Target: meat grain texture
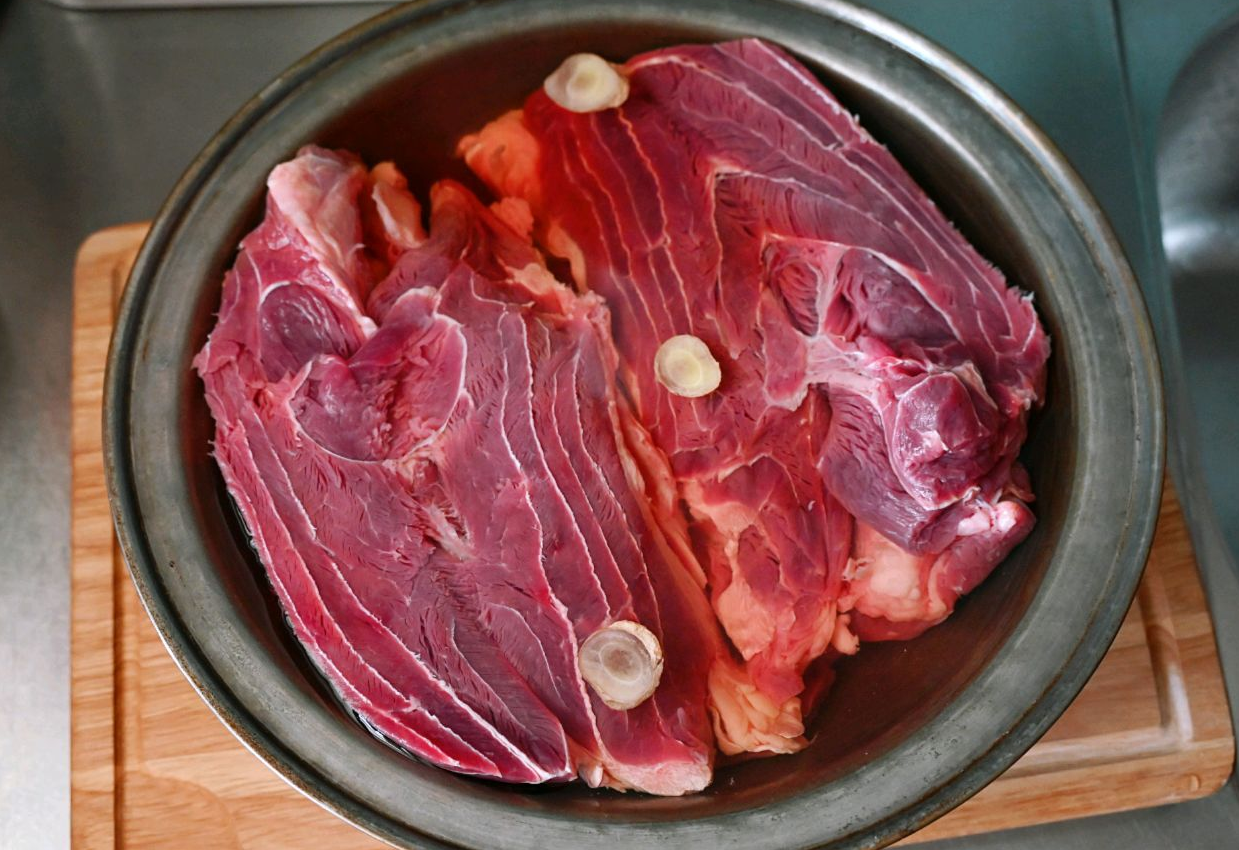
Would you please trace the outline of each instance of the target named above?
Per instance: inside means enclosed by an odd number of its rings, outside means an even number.
[[[1032,529],[1029,480],[1016,458],[1044,385],[1049,343],[1029,303],[957,233],[887,151],[870,138],[815,78],[775,47],[752,40],[655,50],[621,66],[630,91],[621,107],[578,115],[540,93],[460,143],[462,156],[499,198],[489,209],[461,185],[443,181],[430,190],[429,233],[400,173],[388,163],[369,171],[352,155],[309,147],[271,173],[265,221],[246,238],[225,283],[219,319],[196,362],[216,424],[215,454],[296,637],[347,705],[378,735],[448,770],[515,782],[570,781],[664,794],[686,794],[710,783],[715,752],[791,752],[803,746],[805,668],[824,654],[853,654],[864,641],[911,638],[943,619]],[[606,706],[577,670],[580,643],[617,621],[640,622],[661,642],[666,668],[652,698],[626,711]],[[653,358],[662,341],[687,333],[705,342],[723,370],[719,389],[698,399],[672,395],[654,377]],[[556,281],[543,259],[566,259],[572,282]]]

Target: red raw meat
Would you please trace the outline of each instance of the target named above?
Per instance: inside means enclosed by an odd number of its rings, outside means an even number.
[[[610,306],[623,383],[658,449],[666,454],[699,531],[716,613],[771,699],[795,700],[805,666],[833,640],[840,651],[854,651],[855,639],[909,637],[940,621],[1033,527],[1026,476],[1016,461],[1030,409],[1042,395],[1049,344],[1029,303],[957,233],[887,151],[872,139],[816,79],[780,50],[758,40],[654,50],[622,65],[631,93],[620,108],[582,114],[566,111],[541,92],[459,145],[470,167],[502,197],[528,203],[540,244],[569,262],[578,287],[601,295]],[[663,341],[681,333],[701,338],[722,365],[722,387],[704,398],[668,394],[653,373],[654,354]]]
[[[432,188],[429,233],[402,174],[387,163],[368,172],[354,156],[310,147],[271,173],[265,221],[243,240],[213,332],[195,361],[216,423],[215,454],[294,633],[341,698],[369,728],[408,751],[457,772],[516,782],[569,781],[679,795],[708,785],[715,752],[790,752],[804,745],[801,702],[815,703],[828,685],[830,663],[866,640],[910,638],[939,621],[1031,531],[1030,485],[1017,459],[1030,409],[1041,402],[1049,344],[1029,302],[969,246],[897,164],[802,67],[774,47],[753,40],[658,50],[624,64],[630,95],[621,107],[584,115],[565,111],[541,92],[460,144],[468,163],[501,197],[490,209],[450,180]],[[625,712],[607,706],[578,672],[579,645],[618,620],[640,622],[661,641],[666,670],[651,698]],[[722,365],[719,389],[696,399],[670,394],[654,376],[655,351],[680,333],[699,337]],[[578,293],[553,279],[534,244],[569,263]]]
[[[588,782],[674,795],[706,787],[715,749],[707,688],[731,687],[736,701],[744,684],[709,608],[682,515],[658,516],[661,502],[630,456],[625,433],[640,430],[615,395],[607,313],[596,295],[578,296],[551,278],[532,249],[458,184],[443,182],[433,189],[430,237],[422,241],[415,203],[390,165],[368,173],[352,156],[310,148],[271,173],[266,219],[246,240],[225,282],[219,321],[196,361],[217,426],[215,454],[295,634],[338,693],[368,726],[405,749],[451,770],[523,783],[585,778]],[[608,709],[584,683],[576,668],[578,643],[615,619],[641,622],[661,639],[667,671],[653,697],[627,712]]]

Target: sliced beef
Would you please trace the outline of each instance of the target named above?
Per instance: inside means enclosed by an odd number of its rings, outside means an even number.
[[[579,288],[603,295],[610,307],[622,381],[657,450],[665,454],[696,526],[718,616],[769,699],[794,702],[805,666],[833,641],[838,651],[855,651],[854,632],[867,640],[911,636],[942,619],[1032,528],[1025,475],[1017,461],[1029,411],[1042,396],[1049,344],[1028,300],[968,245],[886,150],[875,142],[815,78],[780,50],[757,40],[664,49],[636,57],[621,67],[631,91],[621,108],[582,114],[565,111],[542,92],[460,144],[468,165],[504,199],[529,204],[537,241],[569,263]],[[664,339],[690,333],[706,343],[723,368],[720,390],[699,399],[671,395],[653,375],[654,354]]]
[[[214,452],[293,631],[342,698],[373,730],[418,756],[455,771],[516,782],[563,781],[579,775],[591,783],[671,795],[697,790],[709,783],[715,746],[708,690],[718,677],[739,676],[703,591],[682,515],[667,517],[626,444],[640,428],[617,400],[607,312],[596,296],[577,296],[552,279],[531,247],[459,185],[441,182],[433,191],[429,237],[422,232],[416,203],[389,165],[370,173],[350,155],[309,148],[271,173],[266,218],[245,240],[225,286],[218,323],[196,361],[217,426]],[[627,712],[607,708],[583,681],[577,669],[577,646],[594,631],[619,619],[640,622],[662,640],[666,672],[652,698]]]
[[[541,92],[460,144],[468,163],[500,196],[490,209],[450,180],[432,188],[428,229],[402,174],[388,163],[369,171],[352,155],[310,147],[271,173],[265,221],[246,238],[225,283],[218,322],[195,362],[217,425],[214,453],[293,631],[333,688],[367,726],[410,753],[457,772],[516,782],[569,781],[679,795],[709,784],[714,752],[789,752],[804,745],[802,706],[818,702],[830,681],[830,664],[865,640],[906,639],[941,621],[1032,529],[1031,489],[1018,457],[1030,409],[1041,402],[1049,344],[1029,302],[966,243],[895,161],[806,70],[773,46],[749,40],[657,50],[625,63],[630,95],[620,108],[570,113]],[[607,705],[578,672],[578,648],[600,629],[625,621],[642,625],[662,645],[665,672],[650,698],[624,711]],[[720,388],[696,399],[670,394],[654,375],[655,351],[681,333],[698,337],[721,364]],[[566,261],[577,290],[556,281],[540,250]]]

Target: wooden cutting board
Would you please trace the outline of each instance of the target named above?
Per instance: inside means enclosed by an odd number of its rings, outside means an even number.
[[[113,536],[101,458],[101,390],[114,307],[147,227],[136,223],[90,236],[79,251],[75,276],[73,343],[72,688],[72,837],[75,850],[148,850],[188,847],[216,850],[313,847],[317,850],[364,850],[383,846],[303,797],[242,746],[211,713],[179,672],[142,609]],[[1232,770],[1234,742],[1212,628],[1185,525],[1169,481],[1150,559],[1138,596],[1109,653],[1083,692],[1048,734],[1004,775],[956,810],[906,840],[914,842],[1162,804],[1207,795],[1222,786]]]

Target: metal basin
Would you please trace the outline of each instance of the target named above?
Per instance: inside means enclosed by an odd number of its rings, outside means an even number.
[[[222,130],[190,168],[156,221],[131,277],[114,337],[106,389],[105,447],[115,519],[138,590],[171,652],[203,697],[246,744],[293,784],[357,825],[398,845],[424,847],[537,848],[544,850],[627,847],[728,848],[872,847],[894,840],[956,805],[997,775],[1038,738],[1075,695],[1106,650],[1129,604],[1147,553],[1161,485],[1164,442],[1160,379],[1144,308],[1114,237],[1082,185],[1039,131],[994,88],[932,44],[875,14],[838,2],[692,0],[670,3],[500,1],[420,3],[389,12],[323,47],[265,89]],[[332,698],[291,639],[208,453],[212,426],[189,360],[205,339],[238,238],[258,222],[266,172],[306,141],[348,147],[372,161],[393,157],[420,188],[439,176],[466,176],[451,154],[455,138],[520,101],[564,55],[586,49],[619,58],[654,46],[740,36],[764,36],[796,52],[902,161],[969,238],[1019,286],[1032,291],[1054,343],[1048,406],[1035,418],[1024,456],[1039,496],[1037,530],[947,622],[911,644],[874,644],[840,667],[835,691],[813,725],[814,743],[800,754],[724,767],[705,793],[673,800],[571,787],[531,789],[473,781],[408,760],[371,737]]]
[[[1187,390],[1195,416],[1201,468],[1233,560],[1239,551],[1239,480],[1234,473],[1239,467],[1239,439],[1235,438],[1239,413],[1239,398],[1233,390],[1239,369],[1239,340],[1234,331],[1239,312],[1239,17],[1234,17],[1215,31],[1186,64],[1171,89],[1162,118],[1157,160],[1157,175],[1164,247],[1176,315]]]

